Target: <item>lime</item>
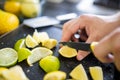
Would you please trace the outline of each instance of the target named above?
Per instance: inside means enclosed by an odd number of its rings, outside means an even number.
[[[20,48],[25,48],[26,47],[25,44],[25,39],[20,39],[15,43],[14,48],[17,52]]]
[[[93,66],[95,67],[91,67],[89,68],[91,76],[92,76],[93,80],[103,80],[103,72],[101,67],[99,66]]]
[[[18,50],[18,62],[20,62],[26,59],[27,59],[28,56],[31,55],[31,51],[29,49],[25,48],[22,48]]]
[[[23,67],[21,67],[17,65],[17,66],[12,67],[9,69],[2,72],[2,76],[6,79],[4,80],[29,80],[26,76],[22,68]]]
[[[14,49],[10,48],[2,48],[4,49],[0,49],[0,66],[5,66],[6,67],[14,65],[17,61],[18,57],[18,55],[16,51]]]
[[[27,58],[27,62],[31,67],[32,65],[32,64],[40,60],[40,59],[53,54],[53,52],[49,49],[42,47],[36,47],[38,48],[34,48],[31,52],[33,53]]]
[[[77,50],[73,48],[71,48],[67,46],[63,46],[63,47],[59,49],[59,53],[64,57],[68,58],[75,57],[77,54]]]
[[[38,44],[36,40],[30,35],[27,35],[26,39],[25,40],[26,46],[29,48],[33,48],[37,46]]]
[[[74,68],[70,73],[70,75],[73,79],[78,80],[88,80],[88,78],[84,68],[82,65],[83,64],[80,64]]]
[[[57,45],[57,40],[53,39],[46,39],[48,40],[44,40],[42,43],[42,47],[43,46],[47,48],[51,49]]]
[[[62,71],[55,71],[47,73],[44,77],[43,80],[65,80],[66,78],[66,73]]]
[[[99,42],[92,42],[91,46],[90,46],[92,50],[93,51],[94,51],[95,45],[99,44],[97,43]]]
[[[42,69],[46,72],[57,71],[60,67],[60,62],[58,58],[54,56],[48,56],[40,60],[39,64]]]

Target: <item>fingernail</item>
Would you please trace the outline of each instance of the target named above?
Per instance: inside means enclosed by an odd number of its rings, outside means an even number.
[[[77,55],[76,59],[77,57],[77,60],[81,61],[84,57],[81,55]]]

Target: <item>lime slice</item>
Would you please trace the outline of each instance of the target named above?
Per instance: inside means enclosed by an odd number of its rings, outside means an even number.
[[[20,62],[26,59],[27,59],[28,56],[31,55],[31,51],[29,49],[25,48],[22,48],[18,50],[18,62]]]
[[[31,52],[33,53],[29,56],[28,55],[27,62],[31,67],[33,64],[34,63],[40,60],[40,59],[45,57],[49,55],[52,55],[53,53],[51,50],[43,47],[36,47],[38,48],[34,48]]]
[[[34,33],[33,34],[33,38],[39,43],[40,43],[39,34],[39,32],[35,29]]]
[[[24,72],[23,71],[22,67],[18,66],[13,66],[15,67],[12,67],[9,69],[2,72],[2,74],[5,79],[6,80],[29,80],[26,76]]]
[[[93,66],[95,67],[91,67],[89,68],[91,76],[92,76],[93,80],[103,80],[103,72],[101,67],[99,66]]]
[[[43,80],[65,80],[66,78],[66,73],[62,71],[55,71],[47,73],[44,77]]]
[[[75,57],[77,54],[77,50],[69,47],[67,46],[63,46],[63,47],[59,49],[59,53],[64,57],[69,58]]]
[[[48,56],[43,58],[42,58],[39,63],[40,67],[46,72],[48,72],[57,71],[60,67],[60,62],[58,58],[54,56]]]
[[[18,55],[16,51],[14,49],[10,48],[2,48],[4,49],[0,49],[0,66],[5,66],[6,67],[14,65],[17,61],[18,57]]]
[[[81,65],[83,64],[80,64],[74,68],[70,73],[70,75],[73,79],[78,80],[88,80],[88,78],[83,66]]]
[[[47,47],[45,48],[51,49],[57,45],[57,40],[53,39],[46,39],[48,40],[44,40],[42,43],[42,46]]]
[[[29,48],[33,48],[37,46],[38,44],[36,40],[30,35],[28,35],[25,40],[26,46]]]
[[[25,39],[20,39],[15,43],[14,48],[17,52],[20,48],[25,48],[26,47],[25,44]]]

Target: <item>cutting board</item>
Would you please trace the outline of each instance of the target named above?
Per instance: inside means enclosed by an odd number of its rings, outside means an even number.
[[[53,49],[52,49],[54,53],[53,55],[58,57],[60,61],[61,64],[60,69],[62,71],[66,72],[67,74],[67,79],[68,79],[72,78],[69,75],[69,74],[72,70],[74,68],[79,64],[82,64],[84,66],[85,70],[86,71],[89,78],[89,80],[92,80],[89,72],[89,67],[92,66],[101,66],[103,70],[104,78],[104,80],[113,80],[114,76],[114,65],[112,64],[104,64],[98,61],[92,54],[92,53],[86,57],[86,58],[81,61],[77,61],[75,57],[73,58],[67,58],[63,57],[58,53],[59,45],[58,45]],[[35,29],[29,27],[22,24],[17,29],[13,31],[8,33],[1,36],[0,37],[0,49],[7,47],[9,47],[13,48],[14,45],[16,41],[22,38],[25,38],[28,34],[32,35]],[[25,73],[30,80],[43,80],[43,78],[46,73],[39,67],[38,62],[37,62],[32,66],[31,67],[28,65],[26,60],[23,60],[25,61],[16,64],[16,65],[20,65],[23,69]],[[54,26],[46,26],[48,27],[38,28],[37,27],[38,32],[47,32],[50,38],[53,38],[58,40],[58,42],[60,41],[62,33],[62,30],[61,29]]]

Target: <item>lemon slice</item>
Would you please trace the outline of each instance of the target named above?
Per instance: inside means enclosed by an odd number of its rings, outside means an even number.
[[[43,47],[36,47],[38,48],[34,48],[31,52],[33,53],[29,56],[28,55],[27,62],[31,67],[33,64],[34,63],[40,60],[40,59],[45,57],[49,55],[52,55],[53,53],[51,50]]]
[[[103,72],[101,67],[99,66],[93,66],[95,67],[91,67],[89,68],[91,76],[92,76],[93,80],[103,80]]]
[[[19,66],[18,65],[13,67],[12,67],[9,69],[2,72],[2,74],[5,79],[6,80],[29,80],[26,76],[24,72],[23,73],[23,69]]]
[[[28,35],[25,40],[26,46],[29,48],[33,48],[37,46],[38,44],[36,40],[30,35]]]
[[[55,71],[47,73],[44,77],[43,80],[65,80],[66,78],[66,73],[62,71]]]
[[[17,61],[18,57],[17,53],[14,49],[10,48],[2,48],[4,49],[0,49],[0,66],[5,66],[6,67],[14,65]]]
[[[63,47],[59,49],[59,53],[64,57],[69,58],[75,57],[77,54],[77,50],[69,47],[67,46],[63,46]]]
[[[29,49],[25,48],[22,48],[18,50],[18,62],[20,62],[26,59],[27,59],[28,56],[31,55],[31,51]]]
[[[20,39],[15,43],[14,48],[17,52],[20,48],[25,48],[26,47],[25,44],[25,39]]]
[[[74,68],[70,73],[70,75],[73,79],[78,80],[88,80],[88,78],[83,66],[81,65],[83,64],[80,64]]]
[[[39,63],[40,67],[46,72],[50,72],[59,70],[60,66],[60,62],[58,58],[55,56],[48,56],[43,58],[42,58]]]
[[[54,48],[57,44],[57,40],[53,39],[46,39],[48,40],[44,40],[42,43],[42,47],[43,46],[50,49]]]

